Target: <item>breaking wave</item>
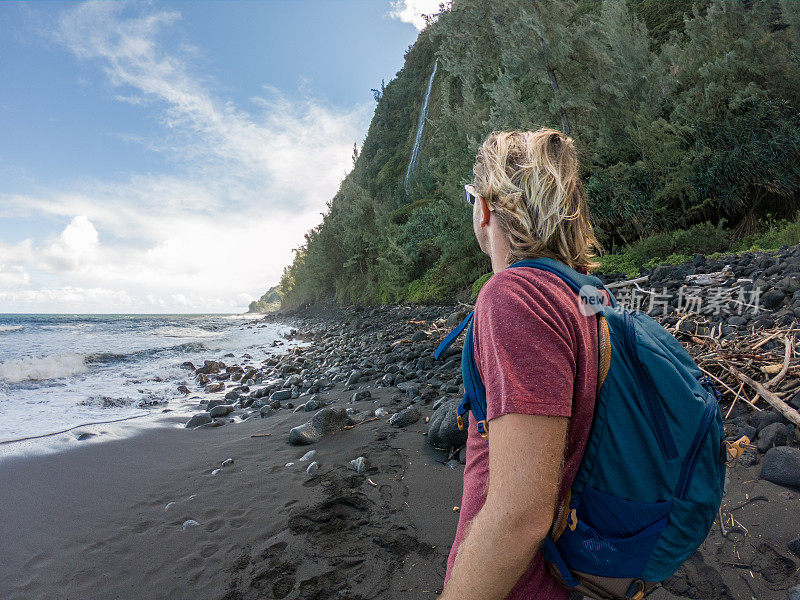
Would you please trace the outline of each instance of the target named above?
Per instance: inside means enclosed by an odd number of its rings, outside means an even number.
[[[25,381],[61,378],[85,372],[87,368],[84,355],[76,353],[62,353],[38,357],[27,357],[8,360],[0,363],[0,379],[13,383]]]
[[[0,325],[0,334],[20,331],[24,329],[24,326],[20,325]]]

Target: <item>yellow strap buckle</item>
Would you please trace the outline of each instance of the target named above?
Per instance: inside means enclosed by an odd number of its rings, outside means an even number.
[[[732,442],[726,441],[724,442],[729,460],[734,460],[740,457],[747,449],[755,447],[750,442],[752,441],[746,436],[742,436],[737,440]]]
[[[464,424],[463,420],[462,415],[457,415],[457,423],[459,430],[463,430],[464,428]]]
[[[578,521],[577,517],[577,513],[576,509],[572,509],[569,514],[568,525],[571,531],[576,531]]]
[[[489,435],[488,430],[488,424],[486,420],[482,420],[477,422],[476,426],[479,433],[484,440],[487,440]]]

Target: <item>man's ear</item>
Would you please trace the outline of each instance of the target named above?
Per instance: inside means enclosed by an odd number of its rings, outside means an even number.
[[[491,211],[487,202],[486,199],[481,196],[479,198],[481,213],[481,217],[480,226],[484,227],[489,224],[490,219]]]

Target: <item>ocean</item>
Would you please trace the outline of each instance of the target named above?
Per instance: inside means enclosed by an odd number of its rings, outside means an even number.
[[[268,323],[254,323],[253,315],[58,315],[0,314],[0,457],[39,450],[55,450],[71,447],[82,433],[104,433],[93,437],[107,439],[127,435],[142,427],[159,425],[158,416],[191,413],[190,406],[197,406],[197,399],[190,401],[176,388],[185,384],[194,395],[203,391],[195,382],[193,372],[181,366],[187,360],[200,367],[205,359],[221,360],[228,363],[257,365],[268,356],[286,350],[281,340],[289,327]],[[54,436],[45,435],[86,424],[128,418],[117,425],[105,425],[102,432],[78,429]],[[35,438],[26,442],[8,442],[21,438]]]

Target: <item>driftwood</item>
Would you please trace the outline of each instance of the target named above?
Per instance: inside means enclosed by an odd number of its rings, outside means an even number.
[[[794,409],[784,402],[775,394],[766,389],[763,385],[753,380],[749,377],[738,371],[735,367],[728,365],[728,368],[732,374],[756,390],[760,396],[768,402],[782,414],[786,418],[798,426],[800,426],[800,414]]]
[[[605,286],[608,289],[613,289],[635,285],[649,281],[649,276],[643,276],[636,278],[612,283]]]
[[[755,411],[773,407],[792,423],[800,426],[800,413],[786,403],[800,392],[800,358],[796,341],[800,338],[800,327],[795,323],[789,326],[768,329],[744,331],[727,339],[721,336],[721,327],[710,323],[705,316],[686,312],[673,326],[665,325],[663,316],[654,317],[680,341],[704,373],[715,381],[721,394],[722,413],[727,419],[737,402],[743,402]],[[753,390],[754,395],[749,399],[747,389]]]

